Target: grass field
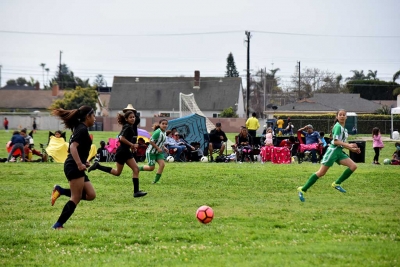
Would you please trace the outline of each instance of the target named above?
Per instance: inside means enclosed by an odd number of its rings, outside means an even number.
[[[340,175],[344,168],[336,165],[306,193],[306,203],[299,202],[296,191],[318,167],[309,163],[282,165],[265,164],[207,163],[168,163],[159,184],[151,184],[155,173],[141,172],[141,189],[149,193],[146,197],[136,199],[132,197],[131,172],[126,168],[119,178],[97,171],[91,172],[89,176],[97,192],[97,198],[91,202],[81,202],[63,230],[57,231],[51,229],[68,198],[60,197],[52,208],[50,204],[50,194],[54,184],[67,185],[62,163],[0,163],[0,265],[5,266],[219,266],[400,266],[400,166],[371,165],[373,154],[371,142],[367,142],[366,164],[360,163],[357,171],[342,185],[349,193],[343,194],[331,188],[330,184]],[[215,217],[209,225],[202,225],[195,218],[196,209],[202,205],[209,205],[214,209]],[[117,133],[93,132],[96,145],[109,137],[114,137]],[[394,150],[394,144],[387,142],[380,159],[389,158]],[[35,144],[47,143],[47,132],[42,131],[35,136]],[[10,139],[11,134],[1,131],[0,142],[4,144]],[[0,149],[0,157],[6,157],[4,145]],[[228,136],[233,141],[233,133]]]

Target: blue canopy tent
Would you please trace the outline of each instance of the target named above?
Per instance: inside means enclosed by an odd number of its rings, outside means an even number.
[[[200,148],[203,152],[207,151],[207,144],[204,135],[208,134],[206,124],[206,118],[195,113],[196,114],[189,115],[184,117],[171,120],[168,123],[168,129],[176,128],[180,135],[189,143],[197,142],[200,143]]]

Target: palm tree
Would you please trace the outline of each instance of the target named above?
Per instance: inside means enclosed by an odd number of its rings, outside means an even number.
[[[377,70],[374,71],[370,70],[369,71],[367,76],[370,80],[372,77],[372,80],[379,80],[377,77]]]
[[[45,65],[45,63],[41,63],[40,65],[42,68],[42,79],[43,83],[42,85],[44,88],[44,72],[46,63]]]
[[[47,79],[46,83],[48,83],[49,82],[48,77],[50,69],[49,68],[45,68],[45,70],[47,73],[47,77],[46,81]]]
[[[363,70],[360,71],[356,70],[351,70],[352,73],[353,71],[353,76],[351,77],[346,78],[346,81],[363,80],[367,79],[367,77],[365,75]]]
[[[341,82],[343,78],[341,74],[340,74],[335,77],[336,83],[337,92],[339,93],[340,92]]]
[[[399,77],[400,79],[400,70],[396,72],[393,76],[393,82],[395,82]]]

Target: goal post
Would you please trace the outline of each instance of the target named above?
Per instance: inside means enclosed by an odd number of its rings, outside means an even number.
[[[179,107],[180,117],[186,116],[195,113],[202,116],[206,118],[206,123],[207,131],[210,132],[213,128],[214,130],[215,126],[204,114],[199,108],[194,98],[194,93],[188,94],[179,93]]]

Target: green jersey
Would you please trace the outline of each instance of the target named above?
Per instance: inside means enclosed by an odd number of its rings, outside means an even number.
[[[339,140],[343,142],[346,142],[348,137],[348,133],[347,129],[341,126],[339,122],[337,122],[334,126],[332,130],[332,141],[330,145],[333,148],[338,147],[332,142],[335,140]]]
[[[166,135],[159,127],[152,135],[150,141],[153,141],[159,148],[163,149],[164,144],[166,140]],[[157,154],[159,153],[156,148],[151,145],[151,142],[146,151],[146,153]],[[161,153],[163,153],[162,151]]]

